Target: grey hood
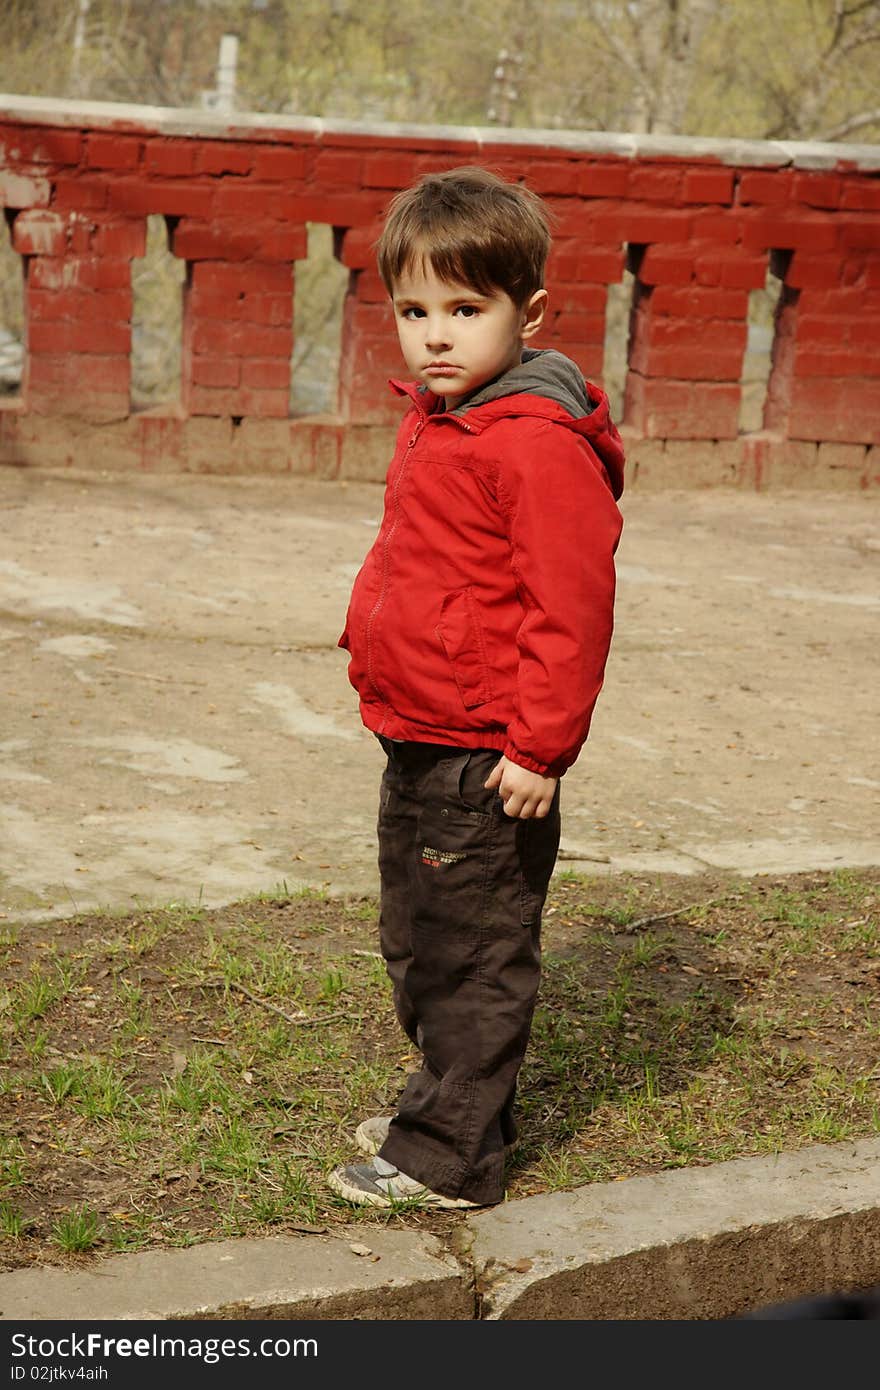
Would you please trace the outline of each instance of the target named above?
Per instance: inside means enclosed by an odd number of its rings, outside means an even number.
[[[481,387],[451,411],[451,415],[460,416],[474,408],[503,397],[520,393],[538,396],[554,401],[576,420],[591,414],[597,404],[590,400],[583,376],[574,362],[562,353],[552,349],[524,349],[520,364]]]

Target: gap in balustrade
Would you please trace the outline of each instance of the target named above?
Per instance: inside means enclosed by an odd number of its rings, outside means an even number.
[[[628,366],[628,348],[635,277],[630,269],[625,269],[622,281],[608,286],[602,384],[609,398],[612,419],[618,424],[622,423],[625,384]]]
[[[22,256],[13,249],[11,242],[11,219],[9,213],[0,213],[0,404],[20,399],[23,368],[24,308],[24,264]]]
[[[186,263],[172,254],[169,248],[167,219],[160,214],[147,217],[146,251],[144,256],[132,262],[133,311],[132,315],[131,396],[133,409],[145,409],[161,405],[177,404],[180,400],[183,287],[186,276]]]
[[[764,414],[771,366],[777,308],[782,288],[782,280],[771,270],[772,257],[763,287],[749,292],[747,343],[743,358],[739,428],[741,433],[759,431],[764,428]]]
[[[337,413],[343,307],[351,273],[335,258],[332,226],[309,222],[307,257],[294,263],[294,344],[291,365],[291,387],[290,410],[292,416]]]

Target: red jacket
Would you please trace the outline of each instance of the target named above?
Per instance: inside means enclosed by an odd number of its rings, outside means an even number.
[[[578,758],[602,683],[612,633],[615,574],[613,558],[623,523],[615,501],[622,491],[623,447],[601,388],[586,382],[593,411],[579,419],[545,396],[518,392],[447,413],[443,400],[410,384],[390,383],[413,401],[403,420],[387,477],[384,514],[379,533],[354,583],[341,645],[350,652],[349,679],[359,694],[362,720],[371,731],[395,739],[498,749],[518,765],[548,776],[559,776]]]

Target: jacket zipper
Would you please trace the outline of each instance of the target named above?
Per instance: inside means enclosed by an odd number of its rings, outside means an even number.
[[[399,521],[399,508],[398,503],[400,488],[411,458],[413,451],[426,422],[426,418],[422,417],[416,423],[410,436],[398,470],[393,492],[394,518],[383,542],[382,557],[382,582],[379,594],[371,610],[366,623],[367,671],[369,680],[376,695],[385,703],[384,696],[375,681],[372,645],[371,641],[374,622],[384,601],[387,586],[389,562],[389,549]]]

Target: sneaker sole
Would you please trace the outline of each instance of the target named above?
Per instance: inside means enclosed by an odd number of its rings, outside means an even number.
[[[370,1193],[349,1183],[338,1169],[332,1171],[327,1180],[329,1186],[336,1194],[357,1205],[368,1205],[388,1208],[394,1205],[409,1203],[445,1209],[472,1209],[481,1205],[464,1199],[454,1199],[426,1190],[409,1198],[405,1197],[394,1198],[382,1193]]]

